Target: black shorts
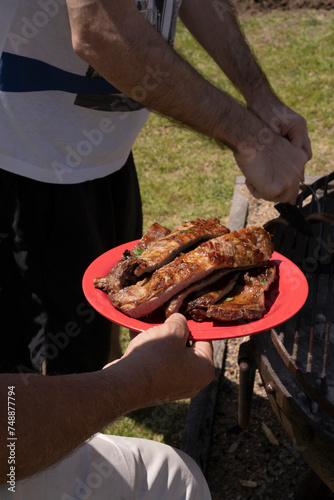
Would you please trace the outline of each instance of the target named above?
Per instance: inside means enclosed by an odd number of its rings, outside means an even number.
[[[39,182],[0,170],[0,372],[41,372],[43,361],[49,375],[99,370],[107,361],[109,356],[111,323],[94,310],[87,302],[82,291],[82,277],[87,266],[97,257],[117,245],[142,237],[142,213],[139,186],[133,159],[131,155],[121,170],[107,177],[75,185],[58,185]]]

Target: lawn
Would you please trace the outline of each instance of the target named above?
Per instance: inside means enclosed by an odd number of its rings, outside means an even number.
[[[278,11],[240,16],[241,24],[249,42],[276,92],[285,103],[307,119],[314,156],[307,166],[306,175],[322,175],[334,170],[333,92],[334,58],[334,11],[299,10],[295,11]],[[215,143],[173,123],[165,118],[152,114],[137,141],[134,150],[142,193],[145,229],[155,221],[170,228],[194,217],[219,217],[223,223],[227,223],[236,175],[240,175],[231,151],[220,149]],[[105,432],[123,435],[144,437],[180,446],[189,401],[181,401],[176,403],[138,411],[122,418],[107,428]],[[224,90],[240,98],[229,82],[183,27],[179,23],[175,48],[211,81]],[[128,338],[127,331],[123,330],[123,342],[125,346]]]

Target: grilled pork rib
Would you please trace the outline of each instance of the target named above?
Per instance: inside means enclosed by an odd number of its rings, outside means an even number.
[[[138,262],[138,256],[153,244],[157,240],[164,237],[170,233],[169,229],[165,228],[157,223],[153,223],[140,240],[131,251],[127,250],[126,249],[119,261],[105,277],[96,277],[93,282],[95,287],[101,289],[109,294],[130,284],[131,277]]]
[[[209,289],[213,288],[215,290],[219,289],[219,293],[214,292],[214,297],[215,301],[219,300],[222,296],[230,291],[234,286],[240,273],[223,269],[210,274],[208,277],[198,281],[183,290],[178,294],[172,297],[164,306],[165,316],[167,318],[172,314],[180,311],[189,294],[193,295],[196,293],[197,296],[201,297]]]
[[[137,277],[141,276],[145,273],[150,273],[172,261],[175,257],[190,247],[201,241],[214,238],[230,232],[227,228],[220,223],[218,218],[206,220],[200,219],[193,220],[177,227],[169,234],[164,237],[157,240],[144,251],[138,259],[138,263],[134,272]]]
[[[132,286],[127,287],[114,293],[110,297],[114,306],[131,317],[138,318],[145,316],[157,309],[174,295],[195,282],[220,269],[253,267],[262,264],[270,259],[273,249],[270,235],[263,229],[259,227],[252,227],[226,234],[202,243],[193,250],[176,258],[168,264],[157,270],[150,276]]]
[[[206,319],[214,319],[222,321],[228,321],[240,319],[254,319],[261,318],[265,309],[265,293],[275,279],[276,275],[276,269],[274,264],[269,264],[268,266],[254,269],[245,272],[243,278],[243,282],[235,286],[229,294],[219,301],[212,304],[200,300],[189,302],[186,311],[195,321],[202,321]]]
[[[242,273],[239,271],[227,271],[225,275],[212,285],[207,287],[202,290],[192,294],[187,301],[186,310],[201,307],[201,306],[206,307],[217,302],[233,289],[236,284],[239,277]]]

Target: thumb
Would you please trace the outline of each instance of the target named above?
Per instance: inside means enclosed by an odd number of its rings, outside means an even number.
[[[213,357],[213,349],[212,342],[210,341],[194,341],[191,347],[190,348],[194,350],[197,354],[202,356],[206,358],[211,361],[212,361]]]

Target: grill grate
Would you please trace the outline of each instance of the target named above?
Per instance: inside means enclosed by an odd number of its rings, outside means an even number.
[[[280,217],[266,224],[266,229],[272,233],[275,249],[291,260],[305,273],[309,286],[309,296],[304,306],[295,317],[271,331],[271,338],[278,352],[286,365],[299,383],[312,399],[312,403],[314,411],[319,407],[334,420],[334,275],[334,200],[333,173],[319,179],[309,187],[305,185],[297,200],[297,204],[311,225],[314,235],[313,237],[306,236],[289,226]]]

